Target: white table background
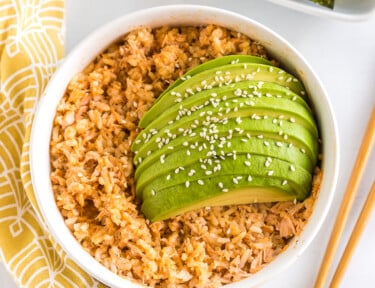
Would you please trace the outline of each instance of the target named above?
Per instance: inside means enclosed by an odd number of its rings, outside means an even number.
[[[66,53],[70,51],[72,47],[96,27],[126,13],[147,7],[171,4],[197,4],[213,6],[234,11],[258,21],[271,28],[284,37],[302,53],[320,77],[328,92],[338,123],[341,150],[340,154],[341,162],[337,188],[332,208],[317,237],[299,259],[280,274],[258,288],[287,288],[312,287],[315,280],[336,215],[351,172],[372,107],[375,103],[375,15],[363,22],[353,23],[315,17],[272,4],[265,0],[237,0],[227,1],[221,0],[193,1],[141,0],[133,1],[111,0],[66,0]],[[375,214],[373,212],[340,287],[359,287],[363,288],[375,287],[375,273],[374,269],[375,255]],[[342,252],[367,194],[375,177],[375,150],[373,152],[365,173],[339,249]],[[7,288],[18,287],[1,263],[0,268],[0,286]],[[335,256],[335,263],[339,261],[339,256]]]

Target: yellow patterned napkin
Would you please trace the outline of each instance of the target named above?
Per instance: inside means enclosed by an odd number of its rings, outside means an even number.
[[[50,237],[39,217],[37,205],[31,183],[28,160],[29,136],[35,105],[64,52],[64,0],[0,0],[0,260],[4,262],[20,287],[95,287],[100,284],[92,279],[73,263]]]

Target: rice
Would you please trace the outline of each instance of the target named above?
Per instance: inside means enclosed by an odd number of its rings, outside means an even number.
[[[251,54],[269,59],[265,49],[258,43],[241,34],[213,25],[198,27],[163,27],[155,29],[143,28],[128,33],[98,56],[87,68],[72,79],[56,111],[50,145],[51,167],[51,179],[57,204],[69,228],[77,240],[92,256],[109,269],[121,276],[149,287],[217,287],[243,279],[260,270],[285,249],[292,238],[300,233],[312,212],[314,201],[318,192],[321,174],[317,168],[311,196],[302,202],[287,202],[216,207],[208,207],[183,214],[172,219],[151,223],[141,214],[135,194],[133,156],[130,150],[132,143],[139,132],[138,121],[164,89],[191,68],[213,58],[230,54]]]

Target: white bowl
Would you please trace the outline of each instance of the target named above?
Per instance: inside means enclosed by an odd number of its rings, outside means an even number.
[[[318,78],[304,59],[289,43],[269,29],[262,25],[243,16],[227,11],[209,7],[182,5],[166,6],[148,9],[126,15],[102,27],[83,40],[70,54],[56,72],[50,81],[37,107],[31,135],[30,151],[31,173],[33,186],[39,206],[50,233],[72,259],[87,272],[100,281],[112,287],[138,287],[140,286],[118,276],[99,263],[81,247],[64,223],[63,219],[56,205],[50,182],[49,143],[55,114],[55,109],[64,93],[68,83],[75,74],[83,70],[88,63],[111,43],[129,31],[144,25],[155,27],[165,25],[180,25],[185,24],[192,25],[213,23],[238,31],[260,42],[270,53],[274,57],[281,61],[289,70],[300,78],[305,85],[316,113],[323,141],[324,160],[322,166],[324,175],[319,196],[316,202],[314,211],[300,236],[293,239],[289,248],[259,272],[240,282],[227,285],[227,287],[251,287],[260,284],[284,269],[298,258],[315,237],[325,218],[330,207],[335,188],[338,171],[338,135],[334,117],[327,94]]]

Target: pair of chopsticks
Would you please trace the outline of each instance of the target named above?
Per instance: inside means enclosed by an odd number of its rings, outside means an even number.
[[[345,224],[354,201],[356,192],[358,187],[367,162],[371,153],[371,149],[375,141],[375,107],[374,105],[370,118],[358,155],[341,204],[331,235],[315,284],[315,288],[323,288],[326,282],[333,258],[338,246],[340,238],[345,226]],[[340,283],[354,251],[355,247],[358,242],[373,208],[375,203],[375,180],[364,204],[361,212],[355,225],[350,238],[344,251],[331,282],[329,288],[338,287]]]

